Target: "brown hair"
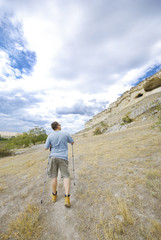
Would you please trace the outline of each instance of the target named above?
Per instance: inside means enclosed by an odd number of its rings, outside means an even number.
[[[51,126],[52,129],[55,130],[58,128],[59,123],[55,121],[55,122],[52,123]]]

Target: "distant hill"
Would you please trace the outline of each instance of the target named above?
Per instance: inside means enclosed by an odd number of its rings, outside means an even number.
[[[0,136],[6,138],[11,138],[12,136],[16,136],[20,134],[21,133],[14,132],[10,132],[0,131]]]

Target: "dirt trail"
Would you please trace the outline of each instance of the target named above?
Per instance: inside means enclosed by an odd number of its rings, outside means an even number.
[[[52,240],[58,239],[65,240],[69,240],[73,239],[75,240],[79,240],[81,239],[78,232],[77,231],[77,225],[75,207],[76,209],[76,199],[75,194],[77,187],[77,185],[74,186],[72,178],[72,171],[71,166],[72,164],[70,159],[69,169],[70,167],[71,181],[71,207],[70,209],[65,207],[64,204],[64,193],[63,180],[60,176],[60,172],[58,178],[58,194],[57,201],[56,203],[52,203],[51,196],[51,187],[50,180],[48,177],[44,200],[42,205],[41,214],[43,221],[43,230],[44,228],[43,234],[40,239],[41,240],[45,239]],[[78,167],[77,164],[76,167]]]

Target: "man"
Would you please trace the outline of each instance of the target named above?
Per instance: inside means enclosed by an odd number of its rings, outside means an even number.
[[[58,171],[60,168],[61,173],[61,177],[62,176],[64,180],[65,196],[65,204],[66,208],[71,206],[70,199],[70,181],[69,176],[70,176],[68,168],[68,143],[74,144],[74,142],[72,138],[67,132],[61,131],[61,126],[58,122],[54,122],[50,125],[54,131],[54,132],[49,135],[46,141],[45,148],[47,151],[50,147],[51,152],[50,153],[48,169],[48,174],[52,179],[52,183],[51,181],[52,187],[52,201],[56,203],[57,197],[57,181]]]

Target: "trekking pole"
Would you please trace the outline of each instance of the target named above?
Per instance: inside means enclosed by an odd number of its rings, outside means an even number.
[[[75,174],[74,161],[74,157],[73,144],[72,147],[72,158],[73,172],[74,184],[75,186]]]
[[[41,197],[41,203],[40,201],[41,205],[43,202],[43,198],[44,194],[45,186],[47,180],[48,166],[49,162],[49,158],[48,156],[48,161],[45,175],[44,182],[43,191]]]

